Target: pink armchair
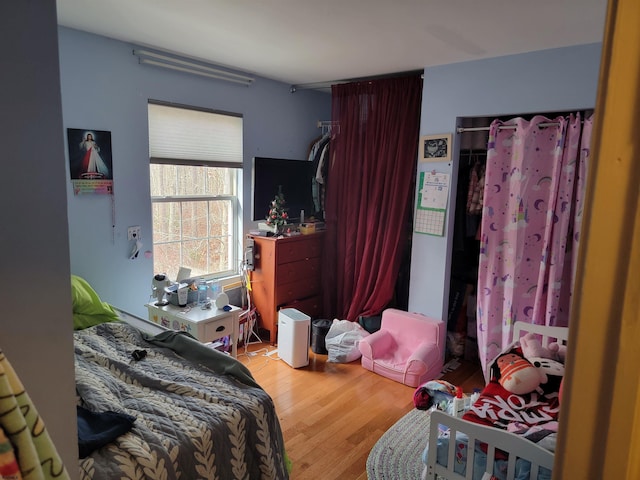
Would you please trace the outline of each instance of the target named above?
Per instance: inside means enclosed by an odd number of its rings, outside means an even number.
[[[416,387],[429,380],[436,378],[440,374],[444,364],[446,327],[443,321],[430,318],[421,314],[407,312],[395,309],[387,309],[382,313],[381,328],[377,331],[361,340],[358,347],[362,355],[361,363],[364,368],[391,379],[412,387]]]

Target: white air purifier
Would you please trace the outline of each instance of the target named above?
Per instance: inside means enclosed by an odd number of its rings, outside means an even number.
[[[292,308],[280,309],[278,315],[278,335],[277,340],[279,357],[293,368],[299,368],[309,365],[310,327],[310,317],[296,309]]]

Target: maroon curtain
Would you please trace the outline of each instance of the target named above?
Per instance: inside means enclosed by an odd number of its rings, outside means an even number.
[[[329,318],[356,320],[361,315],[378,315],[392,300],[407,237],[407,220],[413,207],[421,102],[422,82],[419,74],[407,77],[391,78],[332,86],[332,121],[331,160],[327,177],[325,208],[326,240],[323,270],[324,304],[325,315]]]

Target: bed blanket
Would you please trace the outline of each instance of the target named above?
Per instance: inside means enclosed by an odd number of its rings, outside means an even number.
[[[118,478],[153,479],[288,479],[282,434],[272,400],[265,391],[256,386],[250,374],[234,359],[206,347],[188,336],[164,334],[159,338],[148,337],[136,328],[124,323],[105,323],[74,333],[77,390],[81,406],[95,412],[112,411],[136,417],[132,429],[80,461],[80,478],[97,480]],[[145,350],[147,355],[137,361],[131,356],[135,350]],[[169,346],[180,349],[194,361],[178,356]]]
[[[169,330],[156,335],[144,333],[142,335],[145,340],[160,347],[164,347],[169,349],[186,359],[196,364],[205,366],[211,371],[220,375],[227,375],[232,376],[246,385],[261,388],[254,379],[247,367],[228,355],[203,344],[198,341],[188,333],[183,331],[179,331]]]
[[[524,437],[551,451],[555,451],[555,444],[558,428],[558,416],[560,409],[558,394],[559,379],[553,379],[541,390],[522,395],[516,395],[506,390],[495,380],[490,381],[482,391],[479,397],[469,410],[461,417],[465,420],[506,430]]]

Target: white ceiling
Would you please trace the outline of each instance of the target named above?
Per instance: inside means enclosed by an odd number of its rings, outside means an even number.
[[[421,69],[425,67],[552,48],[602,41],[607,0],[269,0],[57,0],[59,25],[93,33],[136,44],[156,47],[292,84],[301,84],[367,77]]]

